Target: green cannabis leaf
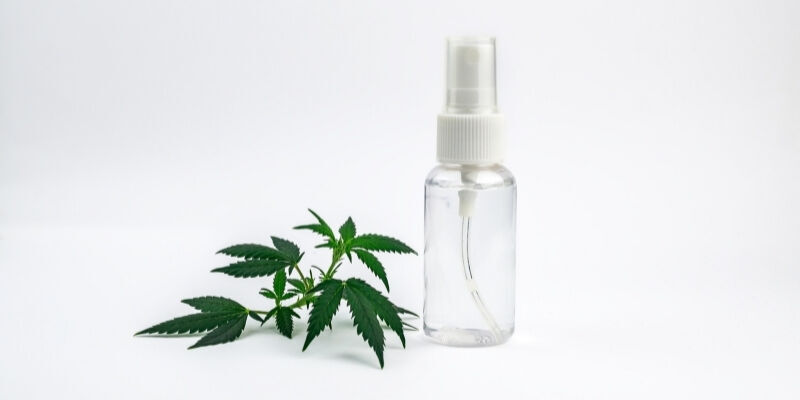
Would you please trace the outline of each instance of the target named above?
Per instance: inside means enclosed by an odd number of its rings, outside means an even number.
[[[382,252],[408,253],[417,254],[414,250],[399,240],[386,236],[375,234],[367,234],[355,237],[350,245],[354,248],[360,248],[366,250]]]
[[[379,279],[388,293],[389,285],[385,267],[374,253],[387,252],[402,254],[417,254],[414,250],[398,239],[376,234],[358,234],[354,221],[350,217],[339,227],[337,236],[329,224],[314,211],[309,209],[317,223],[294,226],[295,230],[309,230],[323,237],[323,242],[315,247],[331,249],[331,261],[326,270],[314,265],[304,273],[300,265],[304,254],[296,244],[286,239],[271,236],[272,246],[257,244],[239,244],[222,249],[218,253],[237,258],[236,262],[211,270],[238,278],[272,277],[270,288],[262,288],[259,292],[271,305],[267,311],[249,309],[230,299],[216,296],[197,297],[181,301],[200,312],[168,320],[136,333],[140,335],[205,334],[189,349],[235,341],[242,333],[249,317],[263,325],[274,318],[276,331],[290,339],[295,329],[295,319],[303,318],[296,310],[308,309],[308,322],[302,350],[306,351],[311,343],[328,328],[332,328],[332,321],[342,301],[346,302],[357,333],[364,339],[377,356],[380,366],[384,367],[385,327],[398,336],[404,348],[406,344],[404,331],[418,329],[400,316],[419,317],[415,313],[394,304],[382,293],[365,281],[357,278],[339,279],[334,277],[342,265],[344,256],[352,263],[352,254]]]
[[[212,272],[220,272],[232,276],[246,278],[266,276],[271,275],[287,267],[289,265],[286,261],[272,260],[248,260],[234,263],[224,267],[213,269]]]
[[[271,247],[255,244],[239,244],[218,251],[217,253],[245,259],[270,260],[279,260],[286,261],[286,256],[281,252]]]
[[[211,296],[194,298],[181,300],[182,302],[202,312],[223,312],[227,311],[236,312],[246,309],[235,301],[223,297]]]
[[[322,292],[313,302],[314,306],[310,313],[307,335],[303,347],[303,352],[308,347],[315,337],[317,337],[325,328],[325,326],[331,327],[331,322],[333,317],[337,311],[343,295],[343,288],[341,280],[330,279],[319,284],[314,290]]]
[[[352,250],[356,253],[357,258],[363,262],[384,284],[386,288],[387,292],[390,291],[388,281],[385,270],[383,266],[377,258],[371,253],[367,251],[359,249]]]

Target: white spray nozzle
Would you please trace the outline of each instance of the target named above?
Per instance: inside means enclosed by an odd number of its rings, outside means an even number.
[[[497,112],[496,80],[495,63],[495,39],[491,37],[454,37],[447,40],[447,88],[445,111],[449,113],[464,114],[480,114]]]

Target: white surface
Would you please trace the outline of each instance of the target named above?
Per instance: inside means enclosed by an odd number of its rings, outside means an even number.
[[[0,386],[1,398],[280,398],[299,382],[306,397],[469,398],[800,398],[800,211],[800,3],[787,1],[539,2],[401,2],[318,2],[313,5],[265,1],[2,1],[0,7]],[[483,349],[439,348],[412,334],[404,351],[392,340],[382,372],[366,345],[346,325],[322,336],[303,354],[300,336],[290,342],[267,330],[248,329],[237,343],[190,351],[191,339],[133,339],[132,332],[189,310],[177,301],[190,296],[219,293],[256,306],[261,283],[207,273],[228,260],[212,253],[225,245],[283,234],[310,248],[317,238],[287,228],[310,219],[304,207],[312,207],[337,224],[352,214],[360,230],[390,233],[422,250],[422,182],[434,159],[435,117],[442,105],[444,35],[469,33],[497,35],[500,105],[509,120],[509,165],[519,180],[518,332],[506,346]],[[388,257],[393,300],[419,311],[422,299],[422,258]],[[309,260],[322,260],[324,253],[310,252]]]

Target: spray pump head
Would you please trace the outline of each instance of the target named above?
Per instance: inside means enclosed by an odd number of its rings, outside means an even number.
[[[445,112],[459,114],[481,114],[497,112],[495,53],[495,39],[491,37],[453,37],[447,39],[446,99]]]
[[[502,162],[505,152],[504,120],[497,107],[495,39],[491,37],[455,37],[447,39],[446,54],[446,90],[444,110],[438,115],[437,158],[442,163],[466,165],[488,165]]]

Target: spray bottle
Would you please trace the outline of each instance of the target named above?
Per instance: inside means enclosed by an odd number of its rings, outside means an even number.
[[[446,98],[444,110],[438,115],[437,138],[437,157],[439,164],[428,175],[425,186],[425,284],[424,331],[427,336],[442,344],[457,346],[484,346],[504,343],[514,331],[515,280],[516,183],[510,171],[502,165],[506,146],[503,117],[497,109],[495,38],[473,37],[459,37],[447,39]]]

